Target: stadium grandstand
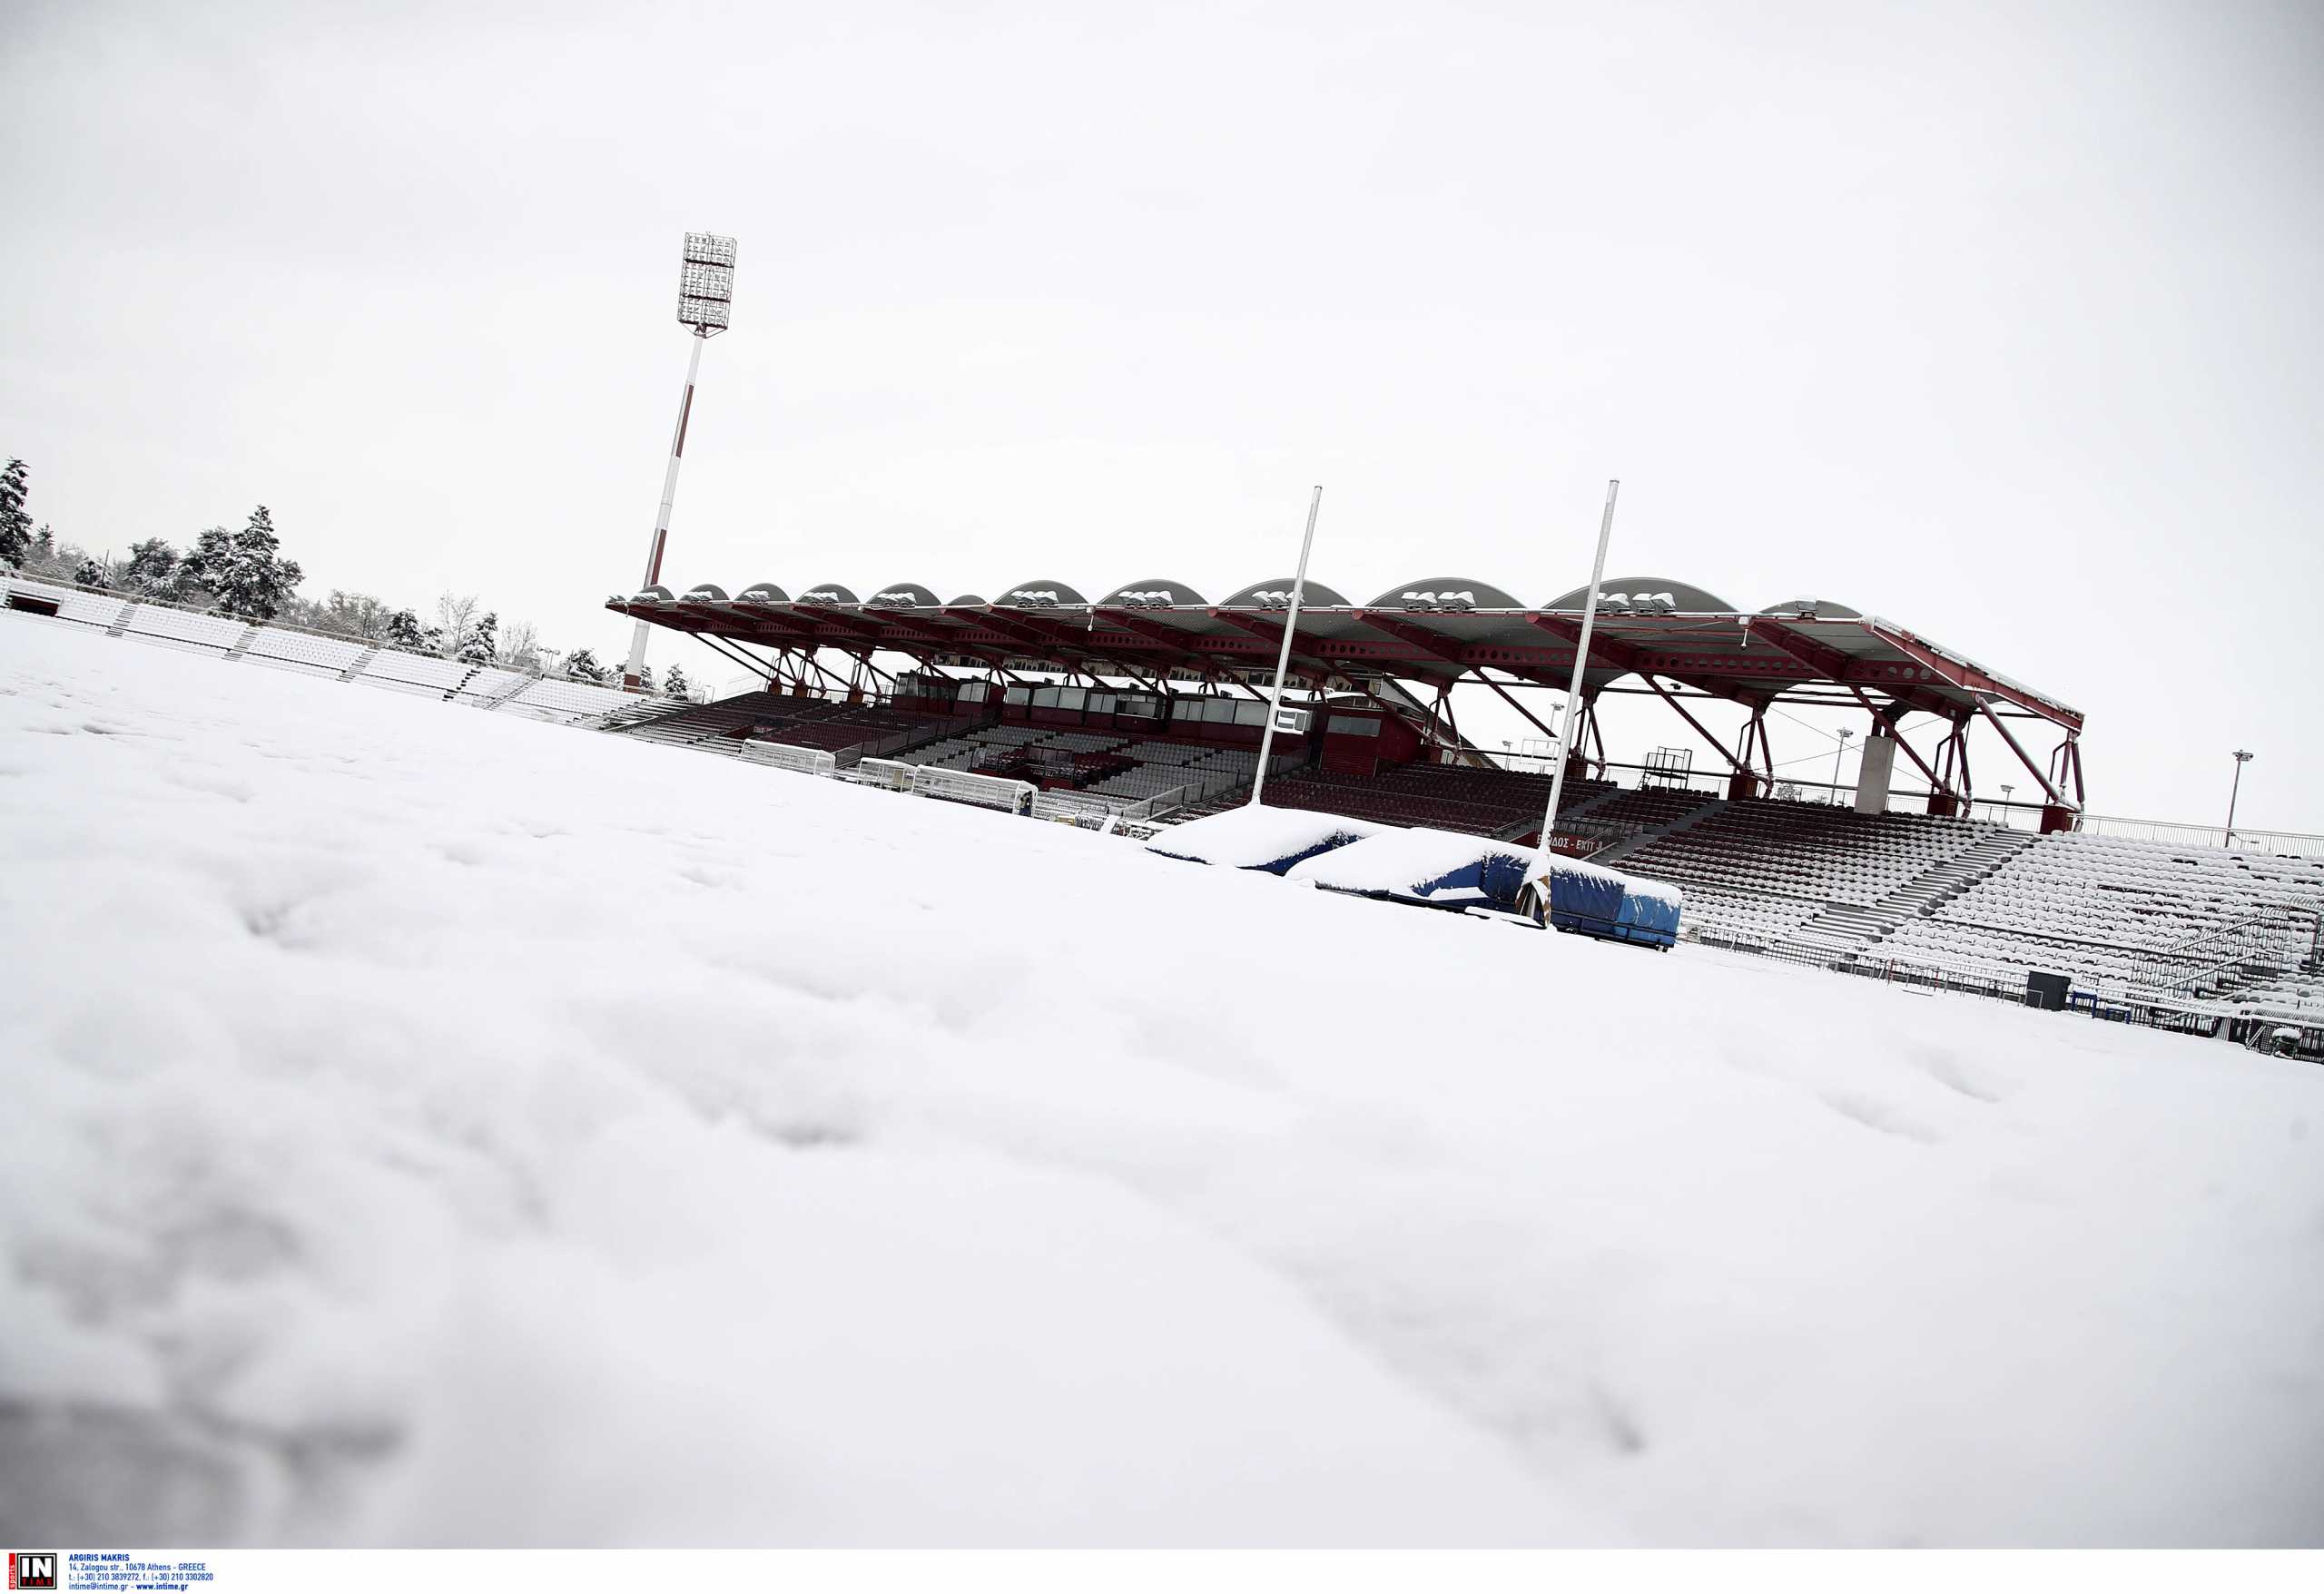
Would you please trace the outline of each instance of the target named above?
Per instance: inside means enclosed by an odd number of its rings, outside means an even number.
[[[1891,622],[1812,599],[1745,613],[1686,583],[1634,577],[1607,584],[1551,850],[1683,887],[1686,940],[1839,971],[2022,1001],[2040,985],[2045,1004],[2324,1055],[2324,838],[2105,822],[2083,812],[2077,712]],[[756,677],[755,688],[707,704],[653,697],[7,575],[7,613],[193,654],[1138,835],[1249,800],[1290,582],[1259,583],[1215,605],[1172,581],[1138,582],[1092,604],[1056,581],[1009,587],[997,604],[898,584],[861,600],[843,588],[645,591],[608,606],[698,639]],[[1317,584],[1298,622],[1285,699],[1308,705],[1307,731],[1275,737],[1265,803],[1538,846],[1551,774],[1462,736],[1457,694],[1490,690],[1548,731],[1516,693],[1564,683],[1580,634],[1580,594],[1532,610],[1482,582],[1443,578],[1407,584],[1360,608]],[[1781,703],[1853,707],[1871,722],[1857,783],[1817,802],[1777,787],[1763,717]],[[1630,762],[1608,758],[1596,721],[1599,697],[1624,690],[1659,698],[1727,760],[1709,772],[1663,749]],[[1971,791],[1965,731],[1986,721],[2040,778],[2040,803],[1990,805]],[[1730,747],[1704,724],[1702,704],[1741,711],[1743,736]],[[2045,763],[2027,743],[2054,737]],[[1905,766],[1925,783],[1891,785]]]
[[[2257,1028],[2293,1048],[2324,1056],[2324,839],[2172,829],[2151,837],[2110,834],[2084,811],[2081,713],[1910,628],[1846,605],[1808,597],[1749,611],[1677,579],[1632,576],[1602,585],[1552,850],[1683,886],[1691,940],[1829,969],[2242,1038]],[[1035,813],[1133,820],[1140,832],[1248,800],[1292,581],[1253,583],[1216,604],[1176,580],[1137,580],[1093,601],[1066,583],[1044,579],[945,601],[922,584],[894,583],[861,596],[846,585],[654,588],[607,601],[611,610],[695,638],[763,683],[743,695],[638,718],[619,733],[699,744],[758,741],[827,751],[842,771],[863,763],[959,772],[1032,792]],[[1524,694],[1564,689],[1582,639],[1583,589],[1535,606],[1471,577],[1407,581],[1363,605],[1310,581],[1294,635],[1285,698],[1310,710],[1306,733],[1276,737],[1265,803],[1538,845],[1551,775],[1463,737],[1457,713],[1466,695],[1488,692],[1554,741]],[[1781,704],[1851,711],[1867,721],[1857,782],[1817,802],[1781,792],[1765,720]],[[1709,772],[1666,749],[1634,762],[1609,758],[1598,709],[1615,692],[1657,698],[1724,763]],[[2026,771],[2038,802],[1995,806],[1973,791],[1968,734],[1986,727]],[[1741,721],[1739,734],[1723,739],[1705,720],[1709,704]]]

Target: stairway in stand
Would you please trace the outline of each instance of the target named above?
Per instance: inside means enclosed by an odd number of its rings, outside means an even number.
[[[1613,867],[1628,856],[1664,838],[1689,830],[1726,807],[1726,800],[1706,795],[1700,805],[1669,821],[1624,838],[1592,857],[1590,861],[1603,867]],[[1587,809],[1615,806],[1625,793],[1618,789],[1560,817],[1587,818]]]
[[[1778,944],[1787,951],[1831,962],[1859,960],[1910,918],[1930,916],[1981,882],[2041,839],[2026,832],[1995,829],[1959,853],[1937,862],[1867,905],[1837,901],[1791,932]]]

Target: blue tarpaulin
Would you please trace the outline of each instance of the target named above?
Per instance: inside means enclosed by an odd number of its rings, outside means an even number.
[[[1625,888],[1624,902],[1616,926],[1626,932],[1624,939],[1648,940],[1662,946],[1675,943],[1680,914],[1680,903],[1674,899],[1643,891],[1635,884]]]
[[[1413,883],[1413,894],[1427,899],[1481,900],[1514,912],[1526,882],[1529,861],[1522,853],[1509,851],[1489,842],[1480,844],[1480,855],[1438,876]]]
[[[1147,843],[1147,850],[1162,856],[1234,868],[1257,870],[1282,875],[1305,861],[1378,833],[1383,826],[1326,813],[1246,806],[1187,822],[1166,831]]]
[[[1626,893],[1622,878],[1608,871],[1579,868],[1561,861],[1551,865],[1551,922],[1558,929],[1586,929],[1596,932],[1610,928],[1619,920]]]
[[[1295,865],[1287,878],[1333,890],[1446,908],[1485,907],[1516,910],[1534,859],[1531,849],[1461,832],[1414,828],[1390,830]]]
[[[1559,859],[1549,866],[1551,894],[1549,922],[1555,930],[1665,947],[1675,942],[1683,901],[1676,890],[1659,882],[1633,879],[1603,868]]]

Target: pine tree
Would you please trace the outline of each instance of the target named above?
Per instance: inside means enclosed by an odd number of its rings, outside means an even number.
[[[655,689],[655,679],[652,665],[641,664],[638,673],[639,689],[644,692],[652,693]]]
[[[280,541],[272,526],[269,510],[262,505],[256,507],[244,529],[231,537],[222,574],[206,576],[218,595],[218,611],[252,622],[273,618],[302,577],[299,565],[280,557]]]
[[[488,612],[471,626],[458,647],[458,657],[463,662],[475,665],[486,665],[493,664],[497,656],[497,614]]]
[[[380,635],[381,639],[391,645],[417,650],[425,646],[425,637],[415,613],[407,608],[395,611],[386,616]]]
[[[222,526],[213,526],[200,532],[192,547],[179,561],[178,581],[183,601],[202,602],[215,598],[222,589],[233,559],[233,534]]]
[[[689,695],[691,684],[679,664],[672,663],[664,679],[664,691],[666,695],[675,698],[685,698]]]
[[[180,559],[175,548],[164,539],[157,536],[131,544],[128,561],[120,575],[120,585],[126,589],[156,596],[166,596],[175,590]]]
[[[106,570],[95,557],[84,555],[74,571],[74,579],[77,585],[86,587],[101,587],[106,585]]]
[[[0,474],[0,564],[22,565],[32,551],[31,518],[25,508],[28,493],[28,470],[23,459],[11,458]]]
[[[572,680],[590,684],[600,684],[604,673],[590,649],[583,647],[575,650],[565,658],[563,665],[565,674]]]

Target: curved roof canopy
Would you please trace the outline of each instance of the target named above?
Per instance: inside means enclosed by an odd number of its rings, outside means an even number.
[[[635,594],[633,601],[644,603],[658,603],[666,604],[674,601],[674,595],[667,587],[657,585],[652,585],[641,589]]]
[[[791,600],[780,586],[771,582],[759,582],[744,588],[738,595],[736,601],[750,603],[787,603]]]
[[[1088,600],[1068,585],[1052,580],[1035,580],[1018,584],[1005,590],[997,606],[1037,608],[1088,607]]]
[[[864,600],[864,606],[891,608],[935,608],[943,606],[932,590],[920,584],[905,582],[889,584],[876,591]]]
[[[1507,592],[1472,578],[1437,576],[1404,583],[1374,598],[1367,608],[1398,609],[1420,613],[1458,613],[1482,610],[1523,611],[1526,605]]]
[[[1205,606],[1207,601],[1191,586],[1164,578],[1151,578],[1130,583],[1116,589],[1101,601],[1105,606],[1142,607],[1167,607]]]
[[[1762,615],[1824,619],[1861,619],[1861,611],[1841,604],[1811,596],[1803,596],[1770,605],[1759,612]]]
[[[1743,612],[1728,601],[1693,585],[1660,576],[1630,576],[1605,578],[1600,585],[1600,609],[1636,613],[1731,614]],[[1542,605],[1545,610],[1580,611],[1588,601],[1589,588],[1585,585],[1568,592]]]
[[[1283,577],[1252,584],[1220,603],[1217,607],[1234,609],[1287,610],[1295,577]],[[1353,607],[1350,600],[1332,587],[1311,578],[1305,582],[1301,595],[1303,608]]]
[[[1109,589],[1107,603],[1093,608],[1077,588],[1049,579],[1018,584],[993,605],[971,594],[939,605],[928,587],[898,583],[861,610],[852,591],[835,584],[810,589],[791,604],[773,583],[754,583],[743,604],[726,605],[722,588],[704,583],[674,604],[663,588],[608,601],[608,607],[670,628],[777,645],[884,650],[921,657],[952,654],[1042,657],[1073,667],[1126,662],[1215,674],[1270,670],[1282,640],[1292,580],[1257,581],[1213,605],[1185,584],[1156,578]],[[2073,732],[2083,723],[2080,713],[1899,625],[1833,602],[1802,597],[1751,614],[1701,588],[1666,577],[1630,575],[1603,582],[1583,677],[1586,691],[1636,675],[1758,707],[1777,701],[1868,704],[1876,693],[1893,706],[1956,721],[2007,704]],[[1502,589],[1465,577],[1436,576],[1399,585],[1361,609],[1324,583],[1308,581],[1291,647],[1295,667],[1323,679],[1425,683],[1445,689],[1489,672],[1556,689],[1567,684],[1581,642],[1583,588],[1531,610]]]

